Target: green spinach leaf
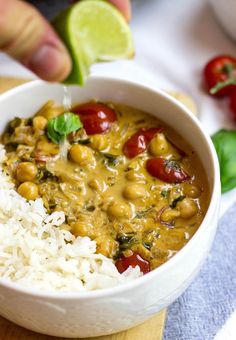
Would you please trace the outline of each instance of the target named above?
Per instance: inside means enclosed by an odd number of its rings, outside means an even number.
[[[55,144],[59,144],[62,140],[63,141],[66,136],[70,133],[79,129],[83,127],[83,125],[81,121],[80,120],[79,116],[70,112],[67,112],[57,117],[53,118],[48,121],[47,130],[47,134],[50,140],[51,139]]]
[[[106,159],[109,166],[115,166],[119,163],[120,157],[119,155],[115,155],[108,153],[101,153]]]
[[[218,156],[220,168],[221,184],[222,194],[232,189],[236,186],[236,130],[228,130],[222,129],[216,133],[212,137],[213,142]]]
[[[180,196],[174,199],[169,206],[173,209],[176,208],[178,202],[182,201],[186,196],[184,195],[180,195]]]

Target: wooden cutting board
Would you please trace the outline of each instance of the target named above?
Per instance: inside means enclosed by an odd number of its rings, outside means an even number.
[[[166,310],[164,310],[144,323],[131,329],[114,335],[104,336],[97,338],[88,338],[94,340],[157,340],[162,340],[164,327],[165,323],[166,314]],[[1,317],[0,318],[0,340],[55,340],[63,339],[38,334],[20,327]],[[30,80],[4,77],[0,77],[0,94],[14,87],[15,87],[20,85]]]
[[[119,333],[112,335],[93,338],[86,338],[89,340],[161,340],[163,335],[164,326],[165,322],[166,313],[167,312],[163,311],[158,314],[149,320],[144,323],[129,330]],[[0,339],[3,340],[61,340],[66,338],[60,338],[43,335],[30,331],[16,325],[5,319],[0,317]],[[79,340],[85,340],[84,338]]]

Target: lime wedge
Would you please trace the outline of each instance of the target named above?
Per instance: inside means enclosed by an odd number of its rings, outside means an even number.
[[[73,65],[72,70],[69,76],[64,82],[68,84],[76,84],[83,85],[89,73],[89,69],[92,64],[99,61],[110,61],[120,59],[131,58],[134,54],[134,47],[130,28],[122,15],[114,6],[107,2],[102,0],[83,0],[70,7],[58,15],[53,21],[53,25],[56,30],[66,45],[71,55]]]

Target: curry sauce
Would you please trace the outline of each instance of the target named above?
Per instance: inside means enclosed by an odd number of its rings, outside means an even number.
[[[209,204],[209,193],[207,177],[200,161],[193,149],[173,130],[155,118],[139,110],[122,105],[110,103],[87,103],[91,105],[102,105],[107,108],[107,114],[101,115],[104,131],[95,134],[97,125],[89,120],[94,118],[91,113],[80,110],[80,105],[71,111],[79,115],[83,123],[83,127],[68,134],[60,144],[52,142],[48,133],[48,122],[64,113],[64,108],[56,107],[53,102],[48,102],[34,117],[26,119],[16,118],[10,122],[1,138],[7,152],[7,160],[4,165],[6,171],[12,178],[19,193],[28,200],[41,197],[45,207],[49,213],[62,210],[66,216],[66,223],[60,227],[70,230],[75,236],[87,236],[97,242],[97,252],[114,259],[127,259],[137,253],[153,269],[168,260],[186,244],[196,231],[203,219]],[[104,119],[109,116],[109,123]]]

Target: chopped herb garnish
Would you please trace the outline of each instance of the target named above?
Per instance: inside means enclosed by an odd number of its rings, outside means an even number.
[[[137,240],[134,233],[126,233],[128,234],[123,234],[118,237],[117,240],[119,242],[120,246],[120,250],[122,251],[130,248],[132,244],[136,243],[137,241]]]
[[[15,151],[18,146],[18,143],[11,142],[5,145],[5,147],[6,151],[9,152]]]
[[[90,139],[88,138],[86,139],[84,139],[78,140],[78,143],[82,145],[86,145],[90,144]]]
[[[152,246],[152,243],[150,242],[143,242],[143,246],[147,249],[150,250]]]
[[[21,119],[17,117],[15,118],[11,121],[10,122],[7,127],[6,132],[11,133],[9,134],[14,133],[15,128],[19,127],[21,125],[22,119]]]
[[[180,196],[174,199],[169,206],[173,209],[174,208],[176,208],[178,202],[182,201],[185,197],[184,195],[180,195]]]
[[[107,153],[102,153],[102,154],[105,158],[107,160],[107,164],[110,166],[116,166],[119,162],[120,156]]]
[[[55,209],[56,205],[55,201],[51,201],[51,199],[48,203],[49,209]]]
[[[67,135],[74,131],[76,131],[83,127],[83,125],[81,121],[80,120],[79,116],[70,112],[67,112],[57,117],[53,118],[48,121],[47,130],[47,134],[49,139],[50,139],[56,144],[58,144],[64,140]]]
[[[171,169],[173,170],[180,171],[181,169],[181,168],[178,162],[174,160],[166,160],[165,165],[166,167]]]
[[[25,125],[32,126],[33,126],[33,118],[29,118],[27,121],[27,124]]]
[[[140,218],[146,217],[147,213],[151,211],[154,207],[154,205],[152,205],[152,206],[144,210],[140,211],[137,212],[135,216],[135,218],[141,219]]]
[[[92,212],[96,209],[96,207],[92,205],[91,206],[87,206],[86,209],[87,211]]]
[[[38,178],[40,182],[43,182],[49,179],[52,180],[58,181],[58,177],[56,176],[44,167],[45,168],[40,169],[39,173],[38,174]]]
[[[164,189],[164,190],[161,191],[161,196],[167,199],[168,198],[169,190]]]
[[[141,120],[138,120],[134,122],[136,125],[143,124],[145,123],[145,120],[143,119],[139,119]]]

